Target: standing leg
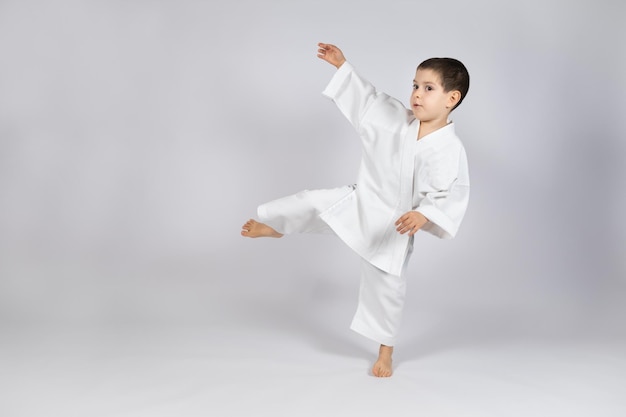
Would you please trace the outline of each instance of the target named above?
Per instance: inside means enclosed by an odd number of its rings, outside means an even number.
[[[379,269],[363,259],[361,266],[361,282],[358,307],[351,325],[351,329],[368,338],[380,343],[379,357],[372,370],[374,376],[391,376],[392,371],[391,364],[391,358],[402,316],[406,290],[406,283],[404,275],[400,276],[393,275]]]

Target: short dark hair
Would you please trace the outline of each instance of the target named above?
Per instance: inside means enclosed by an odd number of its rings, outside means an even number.
[[[461,97],[458,103],[454,106],[452,110],[459,106],[465,97],[468,91],[470,78],[467,70],[463,63],[458,60],[451,58],[431,58],[422,62],[417,69],[429,69],[437,73],[440,77],[445,92],[457,90],[461,93]]]

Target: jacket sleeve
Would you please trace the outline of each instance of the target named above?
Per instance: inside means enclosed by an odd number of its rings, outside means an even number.
[[[357,75],[350,63],[346,61],[336,72],[325,89],[322,94],[328,98],[333,100],[343,114],[357,130],[360,130],[361,121],[369,108],[376,99],[377,93],[373,85]]]
[[[454,155],[449,155],[441,169],[434,175],[426,179],[430,190],[422,193],[422,198],[416,210],[430,220],[422,229],[440,238],[449,239],[455,237],[467,209],[470,189],[466,155],[464,150],[461,146]]]
[[[371,123],[391,123],[396,124],[405,123],[407,110],[400,102],[384,93],[378,92],[372,84],[357,73],[349,62],[345,63],[337,70],[322,94],[333,101],[344,115],[361,135],[365,139],[371,136],[370,134]],[[390,129],[398,127],[385,126]]]

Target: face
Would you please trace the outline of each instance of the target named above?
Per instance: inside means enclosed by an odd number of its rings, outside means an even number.
[[[447,122],[447,118],[449,113],[456,102],[454,98],[455,92],[445,92],[439,75],[431,69],[418,69],[413,83],[413,89],[410,100],[413,113],[415,117],[423,123],[432,122]]]

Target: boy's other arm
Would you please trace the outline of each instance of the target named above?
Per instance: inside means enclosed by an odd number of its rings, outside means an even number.
[[[346,60],[342,52],[339,48],[332,44],[318,43],[318,52],[317,56],[322,59],[339,69]]]

